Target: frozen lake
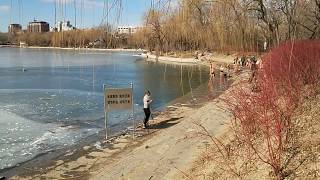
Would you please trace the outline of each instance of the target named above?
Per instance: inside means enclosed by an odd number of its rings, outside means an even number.
[[[128,87],[131,81],[134,85],[134,101],[137,114],[137,119],[141,119],[142,114],[142,98],[145,90],[151,90],[154,101],[153,108],[158,108],[162,107],[171,101],[188,93],[208,80],[208,68],[200,66],[191,66],[169,65],[144,61],[133,56],[133,53],[125,52],[113,52],[79,51],[34,49],[0,48],[0,137],[0,170],[4,169],[33,158],[37,155],[74,145],[84,138],[96,134],[104,128],[103,96],[102,89],[103,84],[114,87]],[[128,119],[131,112],[114,112],[109,115],[109,124],[116,132],[125,129],[130,123]]]

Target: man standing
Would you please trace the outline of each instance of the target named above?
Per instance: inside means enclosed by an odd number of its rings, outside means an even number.
[[[144,128],[147,128],[150,115],[151,115],[150,106],[151,102],[152,102],[151,98],[151,94],[150,91],[146,91],[148,92],[145,92],[145,94],[143,98],[144,110],[143,108],[145,115],[144,124]]]

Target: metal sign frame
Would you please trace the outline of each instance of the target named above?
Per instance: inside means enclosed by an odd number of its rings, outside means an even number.
[[[104,100],[104,113],[105,119],[104,117],[105,123],[105,138],[108,139],[108,113],[107,109],[110,109],[105,106],[109,106],[110,105],[106,104],[106,96],[105,98],[106,93],[105,93],[107,89],[122,89],[120,88],[107,88],[107,85],[105,84],[103,84],[103,92],[104,96],[103,94]],[[133,87],[133,83],[130,83],[130,87],[132,92],[131,99],[132,115],[131,113],[133,124],[133,129],[132,136],[134,139],[135,128],[135,124],[134,107],[134,98],[133,93],[134,95]]]

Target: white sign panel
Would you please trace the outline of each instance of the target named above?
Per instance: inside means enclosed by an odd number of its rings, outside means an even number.
[[[105,108],[105,112],[109,112],[112,110],[121,110],[130,109],[133,107],[132,94],[132,88],[106,88],[104,91],[104,97],[105,101],[104,102]]]

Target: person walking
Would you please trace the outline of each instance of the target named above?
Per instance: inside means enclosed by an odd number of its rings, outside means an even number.
[[[150,91],[146,91],[144,96],[143,99],[144,108],[143,108],[145,115],[144,124],[143,128],[147,128],[148,127],[148,123],[151,113],[150,109],[150,105],[152,101],[151,99],[151,95]]]

